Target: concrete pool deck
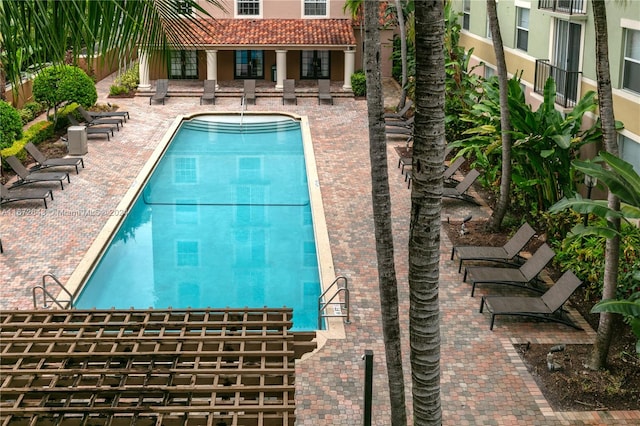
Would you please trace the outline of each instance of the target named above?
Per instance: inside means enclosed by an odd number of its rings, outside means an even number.
[[[335,273],[348,277],[351,291],[351,323],[345,325],[345,339],[329,339],[318,352],[298,363],[296,370],[297,425],[360,425],[363,417],[364,362],[361,358],[367,348],[374,351],[374,425],[389,425],[389,408],[379,304],[374,234],[372,213],[366,101],[346,97],[335,98],[335,105],[318,105],[316,97],[298,98],[298,105],[282,105],[279,97],[258,98],[257,105],[248,105],[249,111],[285,111],[309,117]],[[0,274],[2,281],[0,309],[32,309],[31,289],[40,283],[43,273],[52,272],[66,283],[109,218],[117,213],[117,206],[156,147],[177,116],[204,111],[239,111],[239,97],[219,97],[213,106],[200,106],[198,97],[169,97],[164,104],[149,105],[148,98],[106,99],[110,79],[98,82],[99,102],[111,102],[130,112],[131,118],[110,141],[98,137],[90,139],[84,169],[77,175],[72,172],[70,185],[54,190],[54,199],[46,211],[37,203],[13,203],[0,209],[0,231],[5,253],[0,255]],[[498,318],[494,331],[489,331],[489,316],[478,313],[480,296],[491,289],[479,288],[480,295],[469,297],[470,285],[463,283],[455,261],[449,260],[451,244],[443,232],[442,240],[440,280],[441,326],[441,387],[444,424],[469,425],[631,425],[640,423],[640,412],[553,412],[513,347],[513,343],[592,343],[594,335],[593,330],[576,331],[560,324],[527,322]],[[408,331],[407,241],[410,192],[397,166],[397,156],[393,147],[403,143],[401,138],[388,142],[389,181],[392,199],[394,238],[400,298],[407,403],[411,406]],[[443,219],[459,220],[471,213],[476,219],[491,214],[486,206],[477,207],[455,200],[443,200]]]

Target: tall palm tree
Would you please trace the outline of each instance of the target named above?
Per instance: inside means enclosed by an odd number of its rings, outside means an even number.
[[[412,174],[413,172],[411,216],[409,242],[410,329],[411,364],[413,391],[414,425],[440,425],[442,421],[440,390],[440,324],[438,291],[439,275],[441,216],[445,141],[444,111],[445,101],[444,24],[444,0],[423,0],[416,3],[415,15],[416,63],[416,81],[415,100],[416,106]]]
[[[617,140],[617,135],[614,114],[608,50],[608,37],[606,8],[604,0],[592,0],[596,43],[596,62],[597,88],[599,103],[599,113],[602,127],[603,143],[606,151],[615,156],[619,156]],[[609,351],[615,318],[611,312],[601,312],[596,338],[591,356],[587,365],[590,369],[597,370],[605,366]],[[618,276],[620,239],[617,234],[607,240],[605,251],[605,265],[602,300],[615,299]],[[609,208],[616,211],[620,209],[620,202],[615,193],[609,191],[607,199]],[[620,230],[620,219],[616,217],[607,218],[611,227],[616,230]]]
[[[28,59],[35,63],[60,63],[64,61],[70,47],[72,55],[80,55],[85,48],[87,56],[97,54],[115,61],[116,55],[129,56],[138,46],[152,46],[167,53],[171,45],[182,45],[184,40],[191,45],[199,43],[189,26],[200,24],[193,15],[181,15],[176,0],[105,0],[101,1],[81,0],[24,0],[20,1],[0,0],[0,71],[4,70],[7,80],[15,85],[20,83],[20,69],[13,66],[24,50],[33,55]],[[203,15],[209,15],[196,0],[185,0],[186,5]],[[204,0],[217,7],[224,9],[219,0]]]
[[[488,225],[488,229],[492,231],[497,231],[500,227],[509,205],[509,200],[511,181],[511,147],[512,141],[510,119],[510,113],[508,103],[508,80],[506,63],[497,12],[496,0],[487,0],[487,10],[493,45],[496,58],[496,63],[499,86],[501,139],[502,137],[501,179],[499,195],[496,206],[489,219]]]
[[[398,24],[400,34],[401,58],[401,66],[402,70],[401,83],[401,94],[398,109],[403,108],[406,100],[408,79],[407,39],[405,19],[403,8],[403,0],[395,0],[395,4]]]
[[[397,280],[395,271],[393,237],[391,221],[391,201],[389,188],[384,113],[382,92],[378,2],[365,2],[364,8],[366,81],[370,147],[373,215],[374,219],[380,299],[391,408],[391,424],[395,426],[406,426],[407,422],[402,361],[398,303]]]

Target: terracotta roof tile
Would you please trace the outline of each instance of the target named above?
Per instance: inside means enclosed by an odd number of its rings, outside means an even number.
[[[210,19],[201,19],[198,24],[190,24],[198,40],[198,44],[215,46],[228,45],[234,45],[285,46],[289,45],[330,46],[356,45],[351,19]],[[183,36],[180,40],[185,44],[191,44],[188,36]]]

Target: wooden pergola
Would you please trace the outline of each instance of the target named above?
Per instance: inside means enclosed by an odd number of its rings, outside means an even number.
[[[187,310],[110,310],[0,311],[0,424],[5,425],[207,425],[213,426],[250,425],[293,425],[295,420],[295,359],[316,348],[315,332],[291,332],[291,309],[259,309]]]

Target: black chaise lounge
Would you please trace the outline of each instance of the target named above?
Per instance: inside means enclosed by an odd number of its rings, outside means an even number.
[[[406,120],[408,118],[406,115],[413,105],[411,100],[406,98],[404,106],[400,111],[396,112],[392,112],[386,113],[384,114],[384,118],[387,119]]]
[[[329,101],[333,105],[334,103],[332,95],[331,96],[330,80],[325,79],[318,80],[318,105],[323,101]]]
[[[513,260],[522,259],[519,255],[520,251],[524,248],[528,241],[535,235],[535,231],[526,221],[511,238],[502,247],[482,246],[453,246],[451,254],[451,261],[457,255],[459,259],[459,265],[458,272],[461,272],[462,265],[464,261],[482,261],[497,262],[513,264]]]
[[[211,101],[212,104],[215,104],[216,100],[216,80],[204,80],[203,87],[203,94],[200,99],[200,106],[206,101]]]
[[[165,99],[168,94],[168,79],[158,79],[156,83],[156,91],[150,98],[149,104],[151,105],[153,101],[162,102],[163,106],[165,103]]]
[[[244,92],[243,97],[245,105],[246,104],[250,102],[254,104],[255,106],[256,102],[256,89],[255,91],[256,82],[253,78],[249,80],[244,80]]]
[[[579,330],[583,329],[577,325],[568,317],[567,312],[563,309],[563,305],[576,290],[581,286],[582,282],[576,277],[572,271],[567,270],[558,281],[547,290],[543,295],[536,297],[514,296],[483,296],[481,301],[480,312],[482,313],[485,307],[491,316],[490,330],[493,330],[496,315],[507,315],[532,317],[564,324]]]
[[[529,259],[522,265],[518,268],[498,267],[466,267],[464,273],[463,282],[469,280],[472,284],[471,296],[474,296],[475,289],[478,284],[490,284],[514,286],[534,291],[540,293],[545,291],[534,286],[534,282],[547,264],[555,255],[554,251],[544,242]]]
[[[5,185],[0,185],[0,205],[18,201],[33,200],[42,200],[44,204],[45,209],[48,208],[47,203],[47,197],[53,200],[52,190],[48,189],[27,188],[23,189],[11,189]]]
[[[476,205],[481,205],[474,198],[466,193],[468,189],[472,186],[480,174],[479,170],[471,169],[462,181],[458,183],[455,187],[443,187],[443,197],[450,198],[458,199],[469,202]]]
[[[30,142],[25,145],[25,148],[35,161],[37,165],[30,170],[37,170],[55,167],[75,167],[76,172],[78,175],[80,164],[84,169],[84,161],[82,157],[49,158],[45,158],[44,154],[32,143]]]
[[[103,118],[96,118],[92,117],[89,113],[80,106],[78,106],[77,111],[81,114],[83,118],[86,122],[87,126],[92,126],[104,124],[111,125],[115,125],[118,131],[123,124],[125,118],[111,118],[107,117]]]
[[[282,104],[284,105],[286,101],[293,101],[297,106],[297,97],[295,93],[295,80],[291,79],[285,79],[283,82],[283,91]]]
[[[393,120],[385,119],[385,126],[388,127],[394,127],[413,128],[415,119],[415,116],[412,116],[405,120]]]
[[[90,127],[86,127],[87,135],[103,134],[107,136],[108,141],[110,140],[110,136],[114,135],[114,127],[92,126]],[[82,124],[78,122],[72,114],[70,114],[67,116],[72,126],[81,126]]]
[[[60,182],[61,189],[64,189],[63,181],[66,179],[70,183],[70,178],[68,173],[60,172],[31,172],[25,168],[23,164],[14,156],[10,156],[5,159],[10,166],[14,170],[18,177],[18,181],[11,186],[13,187],[39,182],[45,182],[56,181]]]
[[[115,117],[122,118],[125,122],[130,119],[130,115],[128,111],[86,111],[92,118],[102,118]],[[111,104],[107,104],[110,106],[111,108]]]

